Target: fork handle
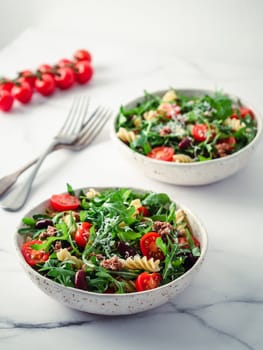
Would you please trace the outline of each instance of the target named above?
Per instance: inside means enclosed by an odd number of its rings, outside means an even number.
[[[14,185],[20,175],[34,164],[37,162],[38,158],[34,158],[36,159],[32,160],[26,164],[16,171],[1,178],[0,181],[0,197],[13,185]]]
[[[58,142],[55,139],[40,157],[32,171],[26,180],[17,187],[16,187],[9,193],[7,195],[1,203],[1,207],[4,209],[12,211],[16,211],[23,207],[28,197],[31,190],[32,184],[34,180],[39,169],[47,155],[51,152]]]

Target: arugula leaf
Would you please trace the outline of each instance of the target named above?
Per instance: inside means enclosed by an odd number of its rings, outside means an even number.
[[[67,183],[67,192],[72,195],[75,196],[75,193],[71,185]]]
[[[143,201],[143,205],[151,207],[156,207],[163,206],[169,204],[170,204],[171,201],[167,194],[163,193],[150,193]]]

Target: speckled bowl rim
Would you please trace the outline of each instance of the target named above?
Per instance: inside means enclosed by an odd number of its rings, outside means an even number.
[[[25,227],[20,223],[16,228],[16,232],[14,236],[14,241],[16,252],[18,256],[20,264],[26,269],[30,269],[34,275],[39,277],[39,278],[47,281],[56,287],[64,288],[69,291],[86,295],[94,296],[102,298],[113,298],[119,297],[123,298],[132,295],[140,295],[153,293],[157,293],[162,290],[168,288],[175,283],[177,283],[182,280],[187,276],[191,274],[202,264],[207,252],[208,248],[208,236],[207,231],[204,225],[200,219],[189,209],[183,205],[174,200],[174,198],[168,194],[167,194],[171,200],[171,201],[175,203],[177,208],[183,209],[187,213],[185,214],[190,214],[191,218],[197,223],[200,228],[200,236],[202,239],[201,253],[198,259],[193,266],[182,275],[174,280],[168,283],[153,289],[145,291],[120,294],[115,294],[107,293],[107,294],[88,291],[83,290],[71,287],[65,286],[46,277],[42,275],[34,269],[28,264],[26,262],[21,252],[21,248],[18,243],[18,238],[22,236],[18,232],[18,228]],[[108,189],[120,189],[124,188],[143,193],[145,192],[162,193],[148,189],[144,189],[135,187],[101,186],[85,186],[80,188],[74,189],[75,193],[83,189],[84,191],[92,188],[99,192]],[[35,210],[39,207],[49,203],[49,199],[46,199],[37,204],[32,208],[25,213],[21,218],[28,216],[33,214]]]
[[[168,167],[180,168],[197,167],[202,167],[206,164],[214,164],[218,162],[227,161],[239,157],[241,154],[257,144],[262,134],[263,124],[261,115],[256,108],[252,105],[242,98],[242,99],[236,95],[224,92],[223,93],[227,96],[233,100],[239,101],[242,105],[249,108],[253,110],[257,126],[257,131],[256,135],[252,141],[244,147],[238,151],[223,158],[217,158],[200,162],[183,163],[175,162],[169,162],[161,160],[152,159],[140,153],[135,151],[117,137],[116,130],[116,124],[118,115],[118,111],[113,120],[111,130],[111,134],[115,142],[124,149],[129,150],[133,154],[137,156],[142,159],[146,159],[150,162],[157,165],[161,163],[166,165]],[[179,93],[188,95],[195,94],[193,95],[213,94],[219,90],[192,88],[179,88],[174,90]],[[128,102],[123,105],[124,108],[130,107],[135,104],[143,100],[144,96],[140,96]],[[150,93],[150,94],[160,96],[164,95],[169,89],[162,89]]]

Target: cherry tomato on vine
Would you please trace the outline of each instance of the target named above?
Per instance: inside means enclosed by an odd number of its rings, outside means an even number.
[[[141,237],[140,242],[140,247],[142,254],[148,258],[148,259],[152,258],[155,260],[160,259],[158,260],[162,260],[164,259],[164,255],[163,253],[157,245],[156,243],[156,239],[162,236],[159,233],[155,232],[148,232]]]
[[[253,111],[251,109],[244,107],[240,107],[239,111],[240,111],[241,118],[245,118],[248,114],[251,118],[252,119],[256,118],[255,117]]]
[[[37,250],[32,247],[32,245],[39,244],[40,244],[44,243],[40,240],[32,240],[23,244],[21,250],[22,254],[29,265],[33,266],[39,263],[42,263],[48,260],[49,257],[49,253],[44,251],[45,250]]]
[[[159,146],[161,147],[156,147],[152,149],[150,153],[147,154],[147,158],[148,157],[158,160],[168,161],[172,161],[173,159],[174,151],[175,150],[171,147]]]
[[[53,75],[52,75],[48,73],[45,73],[43,74],[35,80],[35,87],[38,92],[44,96],[48,96],[54,93],[56,86],[56,84]]]
[[[9,92],[11,92],[12,89],[14,85],[14,82],[10,80],[4,80],[6,79],[0,81],[0,90],[5,90]]]
[[[75,60],[80,61],[87,61],[91,62],[92,58],[92,57],[89,51],[88,51],[84,49],[81,49],[77,50],[74,54],[74,56]]]
[[[57,64],[56,66],[63,68],[62,67],[72,66],[73,64],[74,63],[70,60],[65,58],[61,59],[60,59]]]
[[[193,126],[192,133],[192,134],[196,141],[202,142],[206,140],[209,134],[210,132],[211,134],[211,139],[215,137],[215,130],[211,127],[210,131],[208,125],[204,124],[196,124]]]
[[[91,80],[91,79],[93,75],[93,69],[89,61],[83,61],[76,62],[74,68],[75,66],[75,73],[76,81],[81,84],[84,84]]]
[[[14,100],[14,98],[10,92],[6,90],[0,90],[0,110],[7,112],[8,111],[12,108]]]
[[[82,222],[81,226],[79,226],[75,235],[75,240],[78,246],[83,248],[85,247],[87,242],[89,238],[90,233],[91,223],[87,222]]]
[[[54,74],[54,70],[52,66],[48,64],[43,64],[39,66],[37,70],[41,73],[48,73],[53,75]]]
[[[148,290],[156,288],[160,285],[162,278],[160,274],[156,272],[153,273],[143,272],[136,278],[135,285],[137,291],[139,292]]]
[[[51,196],[50,201],[51,206],[57,211],[75,210],[76,209],[80,206],[80,202],[78,198],[74,196],[67,193],[63,194],[55,194]]]
[[[35,84],[36,77],[32,71],[30,70],[24,70],[19,73],[19,81],[21,82],[25,81],[33,88]]]
[[[29,103],[31,99],[33,94],[33,90],[29,83],[28,83],[25,81],[20,82],[19,79],[18,81],[13,87],[11,92],[14,97],[19,101],[24,104],[25,104]]]
[[[61,89],[67,89],[71,87],[74,84],[75,80],[75,74],[73,70],[69,67],[63,67],[57,69],[55,77],[56,85]]]

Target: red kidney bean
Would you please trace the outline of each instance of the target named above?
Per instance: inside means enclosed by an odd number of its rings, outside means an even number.
[[[51,219],[44,219],[37,221],[35,225],[35,228],[39,229],[46,228],[49,226],[53,226],[53,223]]]
[[[86,274],[84,270],[78,270],[75,275],[75,279],[74,283],[76,288],[84,290],[87,290],[88,288],[86,278]]]
[[[191,141],[193,141],[188,137],[183,138],[181,141],[180,141],[178,145],[179,149],[183,150],[184,149],[185,149],[191,145]]]

